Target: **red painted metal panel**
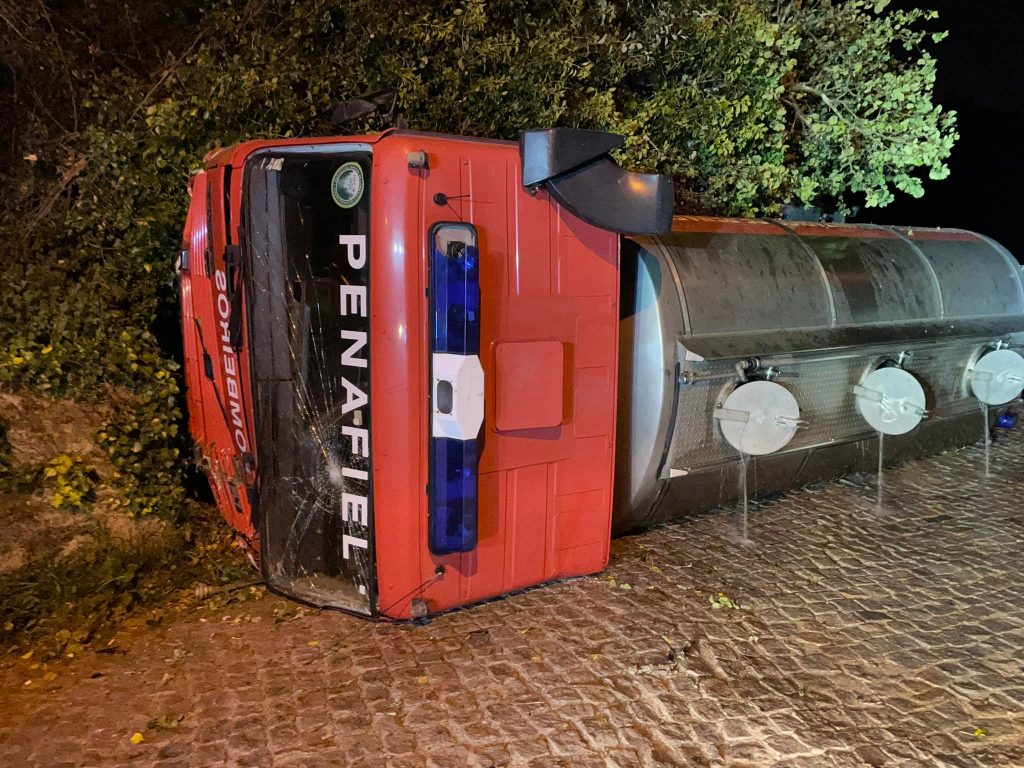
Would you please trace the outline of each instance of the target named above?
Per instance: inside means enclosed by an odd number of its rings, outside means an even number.
[[[433,578],[436,566],[426,549],[428,434],[426,253],[428,224],[424,219],[422,186],[426,177],[438,174],[451,175],[441,158],[434,158],[430,169],[408,169],[406,153],[423,148],[416,142],[399,140],[375,147],[371,237],[371,399],[375,429],[373,456],[379,610],[387,615],[409,615],[411,599],[417,595],[417,587]],[[458,604],[457,579],[447,579],[438,585],[446,603]],[[454,570],[461,559],[457,554],[437,561]],[[458,218],[449,211],[445,218]]]
[[[562,343],[555,341],[523,341],[495,345],[494,389],[495,401],[495,430],[502,431],[555,427],[563,422],[564,378],[564,348]]]
[[[936,229],[926,228],[922,229],[912,228],[902,228],[900,231],[912,240],[939,241],[964,242],[987,242],[985,238],[975,233],[969,231],[957,229]]]
[[[892,228],[867,226],[859,224],[843,224],[785,221],[779,221],[784,227],[769,220],[735,219],[700,216],[678,216],[673,219],[672,232],[683,232],[716,234],[787,235],[789,230],[803,237],[846,237],[864,240],[881,239],[898,239],[900,234]],[[978,241],[983,239],[973,232],[956,229],[938,229],[894,228],[901,233],[915,240],[962,241]]]
[[[186,346],[186,379],[191,433],[200,449],[218,507],[225,519],[251,543],[255,538],[247,496],[241,471],[241,444],[247,448],[251,431],[251,414],[241,395],[248,381],[245,355],[234,352],[226,340],[230,310],[226,295],[226,276],[223,254],[227,235],[224,187],[224,169],[217,168],[198,175],[193,182],[192,199],[186,224],[186,240],[188,251],[188,268],[182,275],[183,334]],[[243,426],[240,430],[233,422],[239,419]]]
[[[377,438],[374,467],[380,611],[393,617],[409,617],[412,597],[421,597],[434,612],[562,576],[600,571],[607,562],[616,377],[604,374],[615,369],[617,350],[618,239],[576,220],[542,194],[530,196],[520,186],[516,146],[398,133],[383,140],[375,147],[374,254],[372,297],[375,339],[373,399]],[[487,383],[480,475],[479,544],[473,553],[435,558],[426,548],[427,341],[425,311],[425,235],[432,223],[462,219],[476,226],[480,243],[481,305],[481,361]],[[554,426],[499,431],[495,403],[500,376],[516,372],[497,363],[497,351],[524,342],[565,348],[563,382],[558,386],[564,418]],[[557,545],[555,468],[572,459],[600,500],[582,522],[588,531],[603,531],[604,543],[566,559]],[[590,369],[575,369],[578,320],[583,319],[611,343],[586,354]],[[418,149],[429,153],[429,170],[408,170],[405,154]],[[576,437],[576,419],[585,420],[585,431],[600,433],[600,451]],[[403,324],[412,329],[401,343],[382,344],[379,339]],[[562,514],[563,534],[573,543],[590,534],[567,530],[577,524]],[[606,386],[600,396],[591,389],[597,380]],[[585,275],[575,282],[561,279],[562,274]],[[443,578],[434,577],[438,564],[446,568]],[[434,202],[438,192],[448,199],[443,205]],[[586,381],[578,394],[572,382]]]
[[[196,443],[201,446],[207,444],[206,416],[202,392],[203,360],[196,320],[193,275],[200,272],[207,244],[206,209],[207,182],[206,173],[198,173],[190,184],[191,199],[184,229],[182,248],[187,260],[187,268],[181,271],[180,288],[181,316],[184,357],[184,371],[189,428],[191,434]]]

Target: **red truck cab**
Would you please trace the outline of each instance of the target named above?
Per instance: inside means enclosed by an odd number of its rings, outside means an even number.
[[[268,585],[289,597],[367,615],[401,619],[441,611],[558,578],[600,572],[607,562],[610,536],[616,410],[619,232],[666,229],[671,215],[671,186],[661,177],[622,172],[607,155],[618,143],[606,134],[557,130],[527,132],[519,144],[400,131],[371,136],[249,142],[211,153],[192,183],[180,270],[190,428],[220,510],[257,557]]]

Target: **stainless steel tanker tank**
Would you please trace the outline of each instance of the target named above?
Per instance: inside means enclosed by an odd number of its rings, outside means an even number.
[[[857,406],[855,392],[867,375],[882,367],[899,367],[921,383],[927,414],[913,431],[883,440],[887,463],[977,442],[983,436],[983,413],[994,419],[1001,408],[981,406],[970,383],[981,358],[997,350],[1018,348],[1024,341],[1024,288],[1020,266],[1006,250],[988,238],[960,230],[897,229],[863,225],[823,225],[692,217],[676,219],[671,234],[624,239],[615,532],[624,533],[738,499],[741,453],[726,440],[717,412],[733,392],[753,381],[775,381],[793,395],[800,411],[790,442],[778,452],[748,458],[750,493],[767,494],[875,466],[879,437]]]

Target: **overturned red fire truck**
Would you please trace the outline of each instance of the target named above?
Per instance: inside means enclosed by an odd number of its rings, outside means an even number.
[[[667,178],[624,171],[609,156],[622,142],[611,134],[554,128],[523,133],[519,144],[394,130],[372,136],[250,142],[211,153],[194,179],[179,266],[190,429],[220,510],[254,553],[271,588],[310,603],[396,620],[425,615],[559,578],[599,572],[607,563],[610,537],[737,499],[741,465],[755,462],[757,493],[769,493],[872,465],[883,435],[887,461],[976,442],[982,434],[979,406],[992,420],[1024,387],[1024,285],[1019,265],[998,243],[967,232],[672,216],[673,190]]]

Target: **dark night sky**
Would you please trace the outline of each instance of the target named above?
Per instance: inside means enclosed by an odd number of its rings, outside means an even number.
[[[937,49],[938,69],[937,102],[958,112],[960,139],[952,152],[950,177],[942,182],[926,182],[926,196],[918,201],[900,194],[895,203],[884,210],[864,211],[858,220],[910,225],[959,227],[976,230],[998,240],[1024,261],[1024,54],[1024,0],[915,0],[897,0],[895,7],[928,7],[940,11],[940,25],[950,30],[950,36]]]

